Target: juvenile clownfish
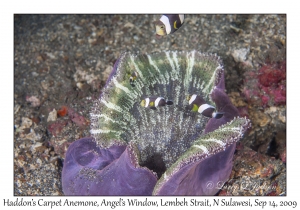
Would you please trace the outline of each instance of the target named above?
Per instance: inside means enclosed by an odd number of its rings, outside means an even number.
[[[171,101],[167,101],[162,97],[151,96],[149,97],[148,97],[142,100],[140,103],[141,106],[146,108],[155,109],[153,110],[157,109],[158,106],[172,105],[174,103]]]
[[[129,79],[130,83],[131,86],[134,87],[135,87],[135,84],[134,84],[138,76],[137,72],[136,71],[132,73]]]
[[[169,14],[167,15],[162,15],[160,19],[160,20],[154,22],[156,27],[156,36],[159,38],[166,35],[171,34],[178,30],[182,25],[184,22],[184,15],[180,14]]]
[[[222,112],[215,112],[215,107],[212,106],[208,104],[207,105],[205,101],[202,97],[195,94],[192,95],[187,97],[187,99],[189,103],[192,107],[192,111],[197,112],[197,111],[204,116],[211,118],[214,118],[218,119],[222,117],[224,113]]]

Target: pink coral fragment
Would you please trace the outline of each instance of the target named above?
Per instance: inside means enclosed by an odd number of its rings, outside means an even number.
[[[63,120],[65,121],[57,121],[53,123],[48,126],[48,130],[55,136],[59,135],[64,127],[66,126],[67,122],[68,121]]]
[[[26,97],[26,101],[31,103],[32,108],[33,107],[37,107],[40,106],[40,100],[35,96],[29,96],[31,97],[27,96]]]
[[[89,125],[88,119],[87,121],[86,118],[81,115],[74,110],[75,109],[69,108],[68,111],[68,115],[69,117],[77,126],[82,127]]]

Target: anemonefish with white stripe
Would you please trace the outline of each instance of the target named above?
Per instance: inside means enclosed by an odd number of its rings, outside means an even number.
[[[192,107],[192,111],[197,112],[197,111],[202,114],[202,115],[210,118],[214,118],[218,119],[222,117],[224,113],[222,112],[215,112],[215,107],[206,103],[204,99],[200,96],[195,94],[192,95],[187,97],[187,99],[189,103]]]
[[[174,103],[171,101],[166,101],[163,97],[151,96],[149,97],[148,97],[142,100],[140,103],[141,106],[147,108],[154,109],[154,110],[158,108],[156,107],[168,105],[172,105]]]
[[[131,86],[134,87],[135,87],[135,84],[134,84],[138,76],[137,72],[136,71],[132,73],[129,79],[130,83]]]
[[[184,15],[182,14],[169,14],[165,15],[162,15],[160,19],[160,20],[154,22],[156,27],[156,35],[159,39],[160,38],[163,36],[174,33],[176,31],[181,27],[184,22]]]

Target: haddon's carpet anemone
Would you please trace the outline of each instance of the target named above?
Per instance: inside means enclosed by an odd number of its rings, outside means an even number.
[[[232,160],[236,142],[241,139],[250,124],[248,119],[238,117],[238,111],[232,104],[224,91],[224,70],[221,60],[217,55],[203,54],[197,51],[181,52],[166,51],[160,53],[136,55],[125,53],[117,61],[100,98],[94,103],[91,118],[91,132],[92,136],[78,140],[71,144],[66,154],[62,175],[63,192],[67,195],[213,195],[217,193],[221,184],[227,181],[232,169]]]

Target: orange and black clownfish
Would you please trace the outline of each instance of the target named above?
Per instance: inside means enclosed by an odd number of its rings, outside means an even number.
[[[181,27],[184,22],[184,15],[182,14],[169,14],[165,15],[162,15],[160,19],[160,20],[154,22],[156,27],[156,35],[159,39],[160,38],[163,36],[174,33],[176,31]]]
[[[156,107],[168,105],[172,105],[174,103],[171,101],[166,101],[163,97],[151,96],[149,97],[148,97],[142,100],[140,103],[141,106],[147,108],[154,109],[154,110],[158,108]]]
[[[217,112],[215,111],[215,107],[206,103],[204,99],[202,97],[195,94],[192,95],[187,97],[187,99],[189,103],[192,107],[192,111],[197,112],[197,111],[204,116],[211,118],[215,118],[217,119],[221,118],[224,114],[223,112]]]

